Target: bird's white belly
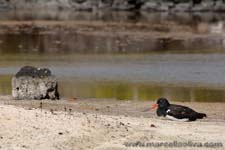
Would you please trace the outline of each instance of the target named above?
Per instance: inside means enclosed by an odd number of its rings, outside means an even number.
[[[190,120],[188,118],[178,119],[172,116],[168,115],[165,116],[165,117],[171,120],[178,121],[186,122]]]

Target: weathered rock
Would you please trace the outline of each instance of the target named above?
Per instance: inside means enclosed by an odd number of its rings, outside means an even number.
[[[213,6],[214,11],[218,11],[223,12],[225,11],[225,1],[224,0],[220,0],[216,2],[214,8]]]
[[[144,3],[141,8],[141,10],[146,11],[150,11],[155,12],[153,11],[160,12],[168,12],[172,10],[175,6],[176,5],[172,2],[166,2],[154,1],[151,1]]]
[[[175,6],[173,10],[173,11],[178,12],[187,12],[191,11],[192,7],[192,3],[180,3],[176,5]]]
[[[97,1],[92,1],[82,0],[78,1],[80,0],[76,1],[72,1],[71,4],[71,5],[74,10],[78,10],[91,11],[97,9],[98,3]]]
[[[146,2],[141,8],[141,10],[148,11],[159,11],[160,3],[159,2],[155,2],[149,1],[151,2]]]
[[[0,9],[1,11],[1,7],[12,8],[21,10],[25,9],[29,10],[38,9],[38,10],[43,9],[56,9],[60,10],[64,9],[68,10],[69,9],[78,11],[81,10],[89,11],[102,10],[123,10],[121,11],[127,10],[125,11],[135,10],[163,12],[192,12],[213,11],[218,12],[225,11],[225,1],[223,0],[49,0],[43,1],[39,0],[9,0],[11,1],[5,0],[0,0]]]
[[[207,1],[203,2],[197,5],[194,6],[196,7],[192,7],[192,11],[195,12],[203,12],[212,11],[212,9],[214,6],[215,5],[213,1]]]
[[[112,5],[112,9],[117,10],[129,10],[133,8],[133,6],[132,5],[128,3],[128,1],[114,0],[113,4]]]
[[[22,68],[21,69],[19,72],[18,71],[16,75],[17,79],[19,77],[25,76],[29,76],[34,78],[38,77],[41,78],[51,76],[51,71],[49,69],[45,68],[37,68],[30,66],[26,66]]]
[[[59,99],[58,86],[58,84],[55,76],[52,75],[50,70],[46,68],[37,68],[29,66],[24,66],[26,67],[21,68],[19,72],[12,78],[12,94],[13,98],[20,100],[23,99],[34,99],[38,100],[45,99],[53,99],[51,100]]]
[[[160,11],[164,11],[167,12],[173,9],[174,7],[174,3],[170,2],[165,2],[161,4]]]

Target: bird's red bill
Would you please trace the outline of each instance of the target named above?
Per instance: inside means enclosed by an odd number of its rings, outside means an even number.
[[[153,104],[151,108],[151,110],[153,110],[157,108],[158,106],[158,104]]]
[[[158,106],[158,104],[153,104],[151,108],[147,108],[147,109],[142,112],[144,112],[156,109]]]

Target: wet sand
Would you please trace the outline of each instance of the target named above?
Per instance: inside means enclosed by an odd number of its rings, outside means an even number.
[[[186,142],[190,141],[195,142],[213,142],[225,144],[225,115],[224,113],[225,103],[179,103],[193,108],[201,112],[206,112],[208,116],[206,119],[200,120],[193,122],[178,122],[156,117],[155,112],[143,112],[143,110],[151,106],[154,103],[150,101],[121,101],[98,99],[66,99],[58,101],[42,101],[42,109],[40,106],[40,101],[15,101],[9,96],[1,96],[0,122],[1,122],[0,130],[1,144],[1,149],[88,149],[104,150],[113,149],[161,149],[172,149],[167,147],[126,147],[124,143],[146,142]],[[182,147],[182,149],[206,149],[203,147],[199,148],[187,147]],[[220,145],[217,149],[224,149]],[[216,149],[214,147],[210,149]]]

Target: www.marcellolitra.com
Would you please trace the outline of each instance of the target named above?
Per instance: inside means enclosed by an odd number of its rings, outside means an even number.
[[[187,147],[191,147],[202,148],[200,147],[205,148],[203,147],[208,148],[221,148],[223,147],[223,143],[221,142],[195,142],[191,141],[183,142],[174,141],[170,142],[145,142],[137,141],[135,142],[126,142],[123,144],[127,147],[144,147],[142,148],[150,147],[161,148],[159,147],[166,148]]]

